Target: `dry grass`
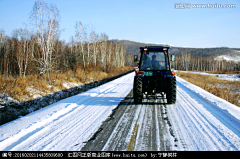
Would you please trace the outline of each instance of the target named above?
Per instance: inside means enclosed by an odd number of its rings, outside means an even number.
[[[194,74],[182,72],[176,72],[177,75],[189,82],[200,87],[209,92],[237,106],[240,106],[240,104],[238,101],[240,100],[240,96],[238,92],[237,92],[240,88],[240,81],[233,81],[221,80],[215,77],[210,76],[206,75]]]
[[[96,68],[92,66],[88,66],[85,70],[80,67],[75,67],[73,71],[69,70],[64,73],[58,72],[51,72],[48,80],[47,76],[29,75],[25,77],[10,77],[6,79],[4,75],[0,75],[0,92],[7,94],[11,97],[20,102],[22,102],[33,99],[32,95],[31,94],[27,88],[32,88],[35,90],[39,91],[41,95],[47,95],[47,94],[66,89],[63,85],[64,82],[69,83],[67,82],[76,83],[82,83],[84,84],[95,81],[102,80],[102,79],[118,75],[134,69],[127,67],[122,67],[109,69],[108,72],[105,72],[99,67]]]
[[[58,79],[56,79],[54,84],[55,88],[56,86],[58,90],[63,90],[64,89],[62,80]]]

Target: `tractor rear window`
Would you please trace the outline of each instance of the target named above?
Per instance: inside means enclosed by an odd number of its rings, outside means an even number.
[[[168,56],[163,52],[147,52],[147,54],[145,54],[143,53],[142,59],[140,67],[140,70],[169,70],[169,63]]]

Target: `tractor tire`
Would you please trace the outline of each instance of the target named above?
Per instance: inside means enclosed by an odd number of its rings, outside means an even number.
[[[134,103],[137,104],[142,104],[143,95],[142,92],[142,78],[140,77],[135,77],[134,80],[133,95],[134,99]]]
[[[176,100],[176,77],[170,77],[172,78],[167,78],[167,93],[166,91],[167,103],[170,104],[175,104]]]

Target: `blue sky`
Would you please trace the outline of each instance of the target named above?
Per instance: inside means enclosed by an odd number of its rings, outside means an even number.
[[[211,47],[229,47],[240,48],[240,0],[229,0],[227,1],[221,0],[151,0],[45,0],[46,3],[56,5],[60,12],[61,18],[60,25],[60,29],[64,29],[59,38],[68,42],[71,36],[75,36],[75,25],[76,21],[80,21],[84,24],[92,24],[96,33],[106,33],[109,37],[109,39],[114,39],[129,40],[139,42],[162,44],[167,44],[172,46],[185,47],[196,47],[200,48]],[[0,28],[5,30],[6,35],[11,36],[14,29],[24,28],[23,22],[28,23],[30,12],[32,11],[35,0],[0,0]],[[194,4],[236,4],[236,8],[198,8],[174,9],[175,3],[191,3],[191,7]]]

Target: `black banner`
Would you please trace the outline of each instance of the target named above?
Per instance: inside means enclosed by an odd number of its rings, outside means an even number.
[[[204,157],[214,155],[215,157],[217,156],[224,155],[220,152],[216,152],[218,151],[212,152],[206,152],[181,151],[2,151],[0,157],[3,158],[23,158],[21,157],[28,158],[44,158],[48,157],[53,158],[61,158],[65,157],[72,158],[90,158],[88,157],[95,158],[103,158],[101,157],[108,158],[127,158],[131,157],[131,158],[135,157],[142,158],[148,158],[146,157],[153,158],[171,158],[182,157],[186,158],[195,156],[196,157]]]

